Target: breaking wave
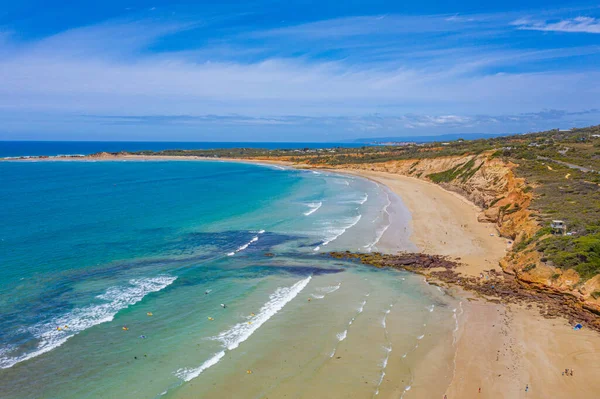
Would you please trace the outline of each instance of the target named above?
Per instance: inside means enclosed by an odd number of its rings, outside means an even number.
[[[109,288],[105,293],[96,297],[101,303],[75,309],[66,314],[53,319],[48,322],[40,323],[20,331],[33,335],[38,342],[33,351],[11,356],[11,353],[18,351],[17,347],[0,349],[0,368],[10,368],[15,364],[38,356],[60,346],[73,336],[89,328],[99,324],[112,321],[119,311],[135,304],[140,301],[149,293],[160,291],[174,282],[178,277],[166,276],[160,276],[152,278],[134,279],[129,281],[127,286],[118,286]]]
[[[329,230],[330,236],[324,240],[321,244],[314,248],[315,251],[317,251],[323,246],[325,246],[339,238],[342,235],[349,229],[356,225],[360,220],[362,216],[360,214],[355,217],[349,220],[349,224],[342,228],[334,229]]]
[[[306,204],[310,209],[309,211],[302,213],[306,216],[308,216],[314,213],[322,206],[322,202],[313,202],[315,203],[310,203]]]
[[[212,338],[213,339],[221,342],[223,346],[223,350],[219,352],[196,368],[184,368],[177,370],[174,374],[179,378],[185,381],[189,381],[199,376],[203,371],[216,364],[224,357],[226,351],[230,351],[236,349],[242,342],[246,341],[249,337],[288,303],[296,297],[308,284],[311,279],[311,275],[305,279],[299,281],[289,287],[280,287],[271,294],[269,301],[262,306],[258,313],[247,321],[239,323],[227,330]]]

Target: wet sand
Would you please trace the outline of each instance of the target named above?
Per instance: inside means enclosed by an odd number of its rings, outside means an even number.
[[[600,335],[589,330],[574,331],[564,319],[543,319],[535,309],[526,309],[480,301],[463,299],[458,315],[458,326],[455,344],[447,348],[455,352],[453,370],[432,370],[431,365],[440,361],[433,348],[418,364],[414,364],[412,388],[409,392],[403,392],[405,382],[397,385],[397,379],[402,377],[402,372],[391,367],[385,379],[393,383],[387,389],[382,385],[382,396],[403,397],[438,397],[438,387],[427,388],[427,383],[439,375],[440,381],[451,381],[445,392],[447,399],[462,398],[540,398],[557,397],[597,398],[600,391]],[[495,226],[477,222],[480,209],[459,195],[432,183],[391,173],[336,169],[335,172],[348,173],[368,178],[385,185],[401,197],[411,213],[411,239],[422,252],[459,258],[465,264],[457,271],[474,276],[493,268],[499,270],[498,262],[507,251],[507,240],[498,236]],[[204,160],[196,157],[131,157],[96,159],[97,160],[193,160]],[[562,376],[565,368],[574,370],[573,376]],[[290,384],[284,392],[294,392],[294,384]],[[257,163],[285,164],[281,162],[257,161]],[[470,296],[458,291],[457,296]],[[395,334],[390,325],[390,335]]]
[[[457,291],[457,295],[464,298],[457,337],[454,375],[446,393],[448,399],[461,398],[564,398],[568,397],[597,398],[600,391],[600,335],[590,330],[574,331],[565,319],[544,319],[535,308],[528,309],[491,303],[469,298],[470,294]],[[465,199],[432,183],[409,177],[382,172],[348,170],[344,172],[366,177],[386,185],[402,198],[412,215],[412,239],[422,252],[459,257],[465,265],[456,270],[462,273],[477,276],[483,271],[493,268],[500,270],[498,262],[504,255],[507,248],[507,241],[498,235],[494,225],[477,222],[479,208]],[[574,376],[562,376],[565,368],[574,370]]]
[[[385,185],[402,198],[411,213],[411,239],[422,253],[442,255],[458,258],[464,264],[458,271],[467,275],[478,276],[482,271],[494,268],[499,269],[498,263],[505,254],[507,247],[507,240],[500,237],[494,225],[478,222],[477,216],[481,209],[457,194],[446,190],[437,185],[414,178],[383,172],[347,170],[343,172],[368,178]]]

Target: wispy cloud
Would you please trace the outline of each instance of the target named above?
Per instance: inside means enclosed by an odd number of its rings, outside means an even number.
[[[600,71],[592,67],[600,57],[600,47],[589,42],[562,42],[559,47],[550,41],[541,46],[539,37],[526,44],[522,30],[545,22],[516,21],[516,30],[506,15],[423,15],[422,16],[387,15],[347,17],[262,29],[246,26],[216,31],[200,18],[194,21],[165,18],[117,19],[90,26],[75,28],[37,39],[24,40],[18,35],[0,34],[0,114],[6,115],[29,115],[19,123],[14,116],[3,127],[18,130],[32,125],[32,115],[38,115],[38,128],[49,129],[50,121],[62,126],[127,128],[136,126],[190,129],[205,127],[237,130],[282,132],[309,129],[338,135],[366,131],[426,131],[438,129],[498,129],[501,123],[526,129],[555,121],[551,113],[538,120],[531,116],[543,109],[566,109],[560,121],[590,120],[598,114],[574,115],[581,110],[596,106],[600,97]],[[570,59],[588,57],[590,63],[570,63]],[[510,45],[511,35],[520,35],[518,45]],[[590,26],[598,21],[572,20]],[[76,115],[96,115],[93,119]]]
[[[590,109],[572,112],[564,110],[549,109],[537,112],[510,114],[487,115],[483,114],[469,115],[437,115],[417,114],[413,113],[393,116],[388,115],[374,114],[358,116],[317,116],[285,115],[269,117],[255,117],[244,115],[134,115],[129,116],[115,115],[87,115],[75,116],[74,119],[86,120],[105,125],[166,125],[171,126],[184,125],[201,127],[210,125],[233,126],[293,126],[301,128],[311,126],[334,126],[350,131],[367,131],[389,132],[404,128],[412,130],[443,129],[455,129],[467,131],[473,128],[489,127],[494,124],[497,129],[523,123],[536,127],[540,122],[559,123],[569,123],[579,118],[600,117],[600,109]]]
[[[513,22],[513,24],[522,30],[529,30],[546,31],[561,32],[584,33],[591,33],[600,34],[600,19],[589,17],[582,16],[574,18],[555,21],[554,22],[548,21],[533,21],[526,19],[521,19]]]

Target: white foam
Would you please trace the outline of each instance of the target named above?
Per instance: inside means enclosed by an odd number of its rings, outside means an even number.
[[[368,251],[369,252],[371,252],[373,248],[381,239],[392,223],[390,222],[382,228],[377,231],[375,240],[371,243],[364,246]],[[388,208],[391,204],[391,200],[389,196],[390,195],[386,193],[388,202],[387,202],[382,211],[388,215],[388,220],[389,222],[390,215],[388,211]]]
[[[325,294],[329,294],[334,292],[338,290],[341,286],[341,282],[336,285],[316,288],[316,290],[320,292]]]
[[[456,345],[457,339],[457,335],[459,328],[459,318],[462,314],[463,313],[462,302],[459,302],[460,313],[457,314],[457,309],[453,309],[453,316],[455,323],[455,327],[453,331],[453,345]]]
[[[264,167],[271,168],[279,170],[285,170],[287,169],[283,167],[278,165],[265,163],[255,163],[255,165],[259,165]]]
[[[389,309],[385,311],[384,316],[382,320],[382,327],[385,328],[386,328],[386,319],[387,315],[391,312],[390,311]]]
[[[310,209],[309,211],[302,213],[306,216],[308,216],[316,212],[322,206],[322,202],[317,202],[315,203],[310,203],[306,204]]]
[[[176,371],[175,374],[177,377],[185,381],[189,381],[197,377],[205,370],[211,367],[219,362],[225,355],[225,350],[219,352],[212,357],[206,361],[200,366],[196,368],[183,368]]]
[[[335,229],[330,230],[331,235],[327,238],[318,246],[313,250],[318,251],[321,246],[325,246],[339,238],[342,235],[349,229],[356,225],[360,220],[362,216],[360,214],[355,217],[349,220],[350,223],[346,226],[341,228]]]
[[[379,389],[382,383],[384,376],[386,375],[385,370],[387,366],[390,355],[392,351],[392,349],[391,345],[388,347],[384,347],[385,352],[386,350],[386,355],[383,360],[381,365],[382,369],[380,378],[378,382],[376,390],[375,395],[379,395]]]
[[[258,236],[254,236],[249,242],[239,247],[233,252],[231,252],[226,255],[231,256],[232,256],[246,249],[253,243],[257,241],[258,241],[259,237]],[[260,231],[258,234],[262,234]]]
[[[245,341],[266,322],[299,294],[308,284],[311,279],[311,275],[305,279],[299,281],[290,287],[282,287],[278,288],[270,296],[269,301],[264,304],[256,315],[252,319],[252,324],[245,322],[239,323],[227,330],[212,338],[219,341],[223,344],[223,350],[204,362],[200,367],[191,369],[187,368],[178,370],[174,374],[185,381],[189,381],[198,376],[206,369],[218,363],[225,354],[225,350],[235,350],[241,343]]]
[[[312,294],[311,295],[312,297],[316,299],[323,299],[325,296],[324,295]]]
[[[347,336],[347,334],[348,330],[344,330],[342,333],[338,333],[336,336],[339,342],[343,341]]]
[[[406,393],[411,390],[411,385],[407,385],[402,393],[402,396],[401,394],[400,399],[403,399]],[[413,382],[413,378],[411,375],[411,379],[410,384],[414,383]]]
[[[256,316],[252,318],[252,324],[248,324],[247,322],[239,323],[231,328],[219,334],[215,339],[221,341],[226,349],[231,350],[236,348],[247,339],[259,328],[274,315],[278,312],[289,302],[293,299],[304,289],[311,279],[311,275],[305,279],[299,281],[290,287],[278,288],[274,293],[270,295],[270,300],[262,306]]]
[[[417,337],[417,340],[420,340],[424,338],[424,335],[421,335]]]
[[[383,370],[382,372],[380,378],[378,382],[376,392],[375,391],[375,396],[379,394],[379,388],[386,374]]]
[[[7,355],[15,349],[0,352],[0,368],[10,368],[15,364],[38,356],[60,346],[73,336],[89,328],[99,324],[112,321],[118,312],[140,301],[149,293],[160,291],[175,281],[178,277],[166,276],[158,276],[158,277],[130,280],[127,286],[110,287],[104,294],[95,297],[104,303],[91,305],[81,308],[77,308],[48,322],[40,323],[28,328],[24,332],[32,334],[38,341],[36,348],[32,352],[12,357]],[[63,327],[68,325],[67,329],[57,330],[57,326]]]
[[[363,204],[368,200],[368,195],[366,192],[364,198],[358,201],[358,203],[362,205]]]
[[[365,305],[367,301],[365,299],[361,304],[359,308],[357,310],[359,314],[363,312],[364,308]]]

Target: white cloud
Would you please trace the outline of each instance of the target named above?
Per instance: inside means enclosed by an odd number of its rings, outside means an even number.
[[[131,21],[123,20],[70,30],[32,42],[20,43],[8,35],[0,35],[0,110],[5,115],[10,113],[67,115],[82,114],[121,117],[144,115],[142,120],[116,120],[120,126],[152,122],[165,125],[159,118],[186,115],[190,118],[172,118],[171,125],[197,125],[205,115],[245,115],[239,118],[221,118],[218,123],[240,126],[341,126],[345,129],[369,131],[399,129],[460,128],[481,126],[483,119],[472,117],[477,114],[492,115],[536,112],[543,108],[575,110],[598,105],[600,72],[569,70],[537,72],[502,72],[497,70],[504,65],[512,67],[522,62],[598,53],[598,49],[590,46],[538,51],[501,49],[479,46],[450,48],[436,43],[424,48],[411,48],[412,53],[398,46],[388,50],[387,43],[373,41],[387,57],[386,62],[349,62],[346,58],[331,62],[323,58],[295,57],[270,53],[251,61],[214,56],[209,62],[202,51],[213,45],[210,54],[219,54],[216,43],[210,42],[178,52],[151,50],[156,43],[172,34],[199,27],[201,23],[182,23],[153,20]],[[394,33],[441,29],[426,18],[387,16],[381,20],[374,17],[359,17],[308,24],[282,31],[271,31],[255,37],[306,35],[319,37],[334,29],[341,36],[366,35],[365,43],[370,43],[371,35],[378,36],[381,29]],[[237,33],[225,44],[235,51],[238,45],[254,57],[253,44],[241,41]],[[463,25],[457,16],[446,22],[447,16],[434,20],[447,25]],[[364,45],[358,58],[365,58],[371,48]],[[365,117],[377,113],[388,116],[384,119]],[[283,49],[289,42],[277,43]],[[288,115],[299,115],[298,119],[290,119]],[[485,123],[496,124],[490,117]]]
[[[513,22],[513,24],[522,30],[531,30],[546,31],[563,32],[586,33],[593,33],[600,34],[600,19],[589,17],[580,16],[572,19],[561,20],[556,22],[540,21],[532,21],[525,19],[521,19]]]

